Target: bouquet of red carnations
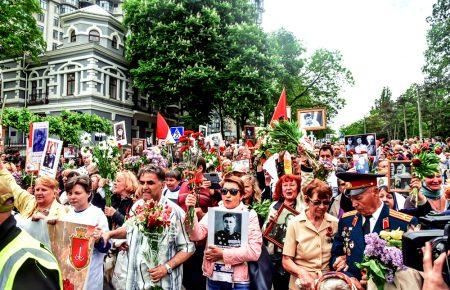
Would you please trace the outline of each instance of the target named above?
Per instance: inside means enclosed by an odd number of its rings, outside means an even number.
[[[134,223],[142,234],[147,237],[148,247],[148,251],[144,251],[143,255],[149,269],[156,267],[159,263],[159,248],[161,243],[161,239],[165,236],[165,232],[169,229],[171,223],[170,218],[172,208],[167,205],[163,206],[152,200],[148,200],[142,205],[137,206],[132,219]],[[151,289],[157,290],[158,289],[163,289],[158,286],[153,286]]]

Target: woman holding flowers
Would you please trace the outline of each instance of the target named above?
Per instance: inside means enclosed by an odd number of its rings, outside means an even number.
[[[120,226],[125,222],[125,216],[129,214],[130,209],[133,204],[133,197],[138,187],[138,182],[136,176],[132,172],[127,170],[124,170],[117,173],[113,188],[114,194],[112,197],[112,206],[105,206],[104,212],[107,217],[111,218],[113,228]]]
[[[296,290],[297,287],[295,283],[297,278],[300,282],[301,289],[313,289],[314,285],[314,280],[319,278],[323,273],[329,269],[328,265],[331,255],[332,240],[337,231],[338,225],[338,219],[327,213],[328,208],[331,202],[332,192],[331,188],[324,182],[315,178],[310,184],[303,188],[304,197],[307,205],[307,210],[303,211],[288,224],[284,246],[282,263],[284,268],[291,274],[289,285],[289,290]]]
[[[431,206],[432,210],[438,212],[442,212],[446,210],[448,206],[447,201],[443,192],[443,182],[442,177],[439,172],[437,172],[429,176],[427,176],[422,180],[417,178],[413,178],[411,182],[411,188],[416,188],[425,196],[426,200],[424,203],[427,201]],[[407,209],[416,208],[415,203],[411,195],[406,199],[404,208]],[[419,206],[420,204],[420,198],[419,200]]]
[[[204,274],[208,279],[208,289],[213,290],[218,290],[227,289],[238,290],[250,289],[250,281],[247,263],[246,262],[258,260],[261,253],[262,237],[257,215],[254,210],[250,210],[249,215],[249,220],[248,243],[244,246],[236,248],[224,249],[211,245],[208,246],[204,256],[202,269]],[[242,180],[235,176],[231,176],[224,179],[223,188],[221,189],[222,199],[218,206],[219,209],[232,211],[233,210],[247,211],[248,209],[242,202],[244,194],[244,186]],[[194,220],[194,225],[192,229],[188,229],[192,241],[204,240],[208,234],[208,213],[203,217],[199,222],[196,216]],[[189,194],[186,199],[186,206],[195,206],[197,201],[195,195]],[[217,270],[226,265],[229,270],[225,276],[220,279]]]

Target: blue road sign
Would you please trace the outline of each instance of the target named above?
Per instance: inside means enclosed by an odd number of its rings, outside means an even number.
[[[178,142],[179,138],[184,135],[184,127],[180,127],[182,126],[178,127],[170,127],[170,131],[175,142]]]

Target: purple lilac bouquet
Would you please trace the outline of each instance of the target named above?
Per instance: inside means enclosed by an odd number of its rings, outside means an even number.
[[[392,245],[394,244],[382,238],[376,233],[366,234],[365,238],[366,248],[365,246],[363,261],[356,264],[359,269],[363,269],[367,271],[367,277],[372,279],[379,290],[383,290],[385,282],[393,283],[396,270],[404,270],[403,258],[401,249]]]
[[[123,164],[124,168],[133,172],[137,173],[143,164],[142,158],[139,156],[133,156],[126,158],[123,160]]]
[[[143,151],[143,155],[142,157],[144,164],[152,164],[165,168],[167,168],[168,164],[167,160],[162,156],[161,151],[157,146],[153,146]]]

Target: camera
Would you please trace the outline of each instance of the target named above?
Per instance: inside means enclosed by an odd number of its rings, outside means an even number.
[[[403,261],[405,266],[415,269],[419,271],[423,271],[423,253],[422,249],[426,242],[430,242],[432,249],[432,260],[434,261],[443,253],[447,253],[450,248],[450,244],[448,239],[450,228],[450,222],[447,221],[444,229],[432,229],[408,232],[403,235],[402,240]],[[442,224],[442,219],[437,220],[432,216],[421,217],[422,224],[426,226],[431,227]],[[447,257],[442,274],[445,282],[450,286],[450,275],[449,258]],[[450,218],[448,215],[444,218]]]

